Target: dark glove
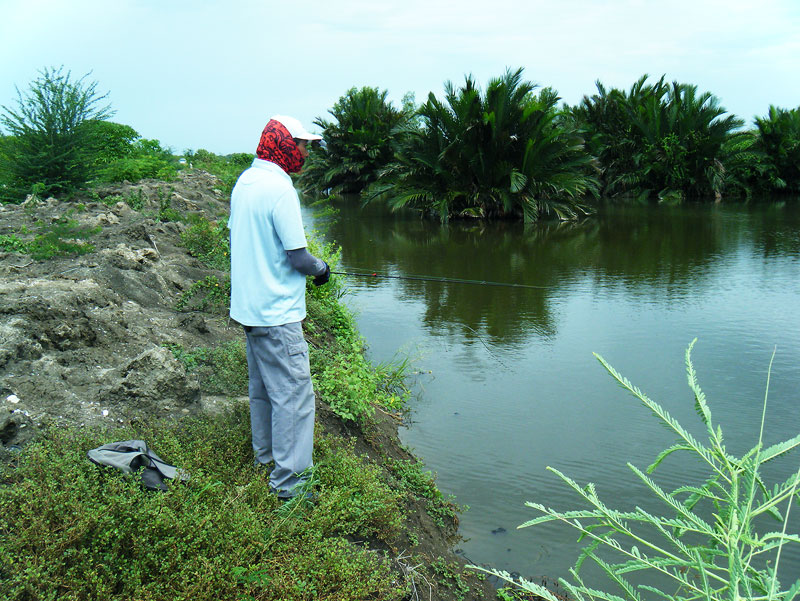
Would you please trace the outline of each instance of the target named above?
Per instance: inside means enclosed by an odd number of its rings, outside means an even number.
[[[330,278],[330,267],[327,263],[323,261],[325,264],[325,271],[321,274],[315,277],[313,281],[313,285],[320,286],[328,282]]]

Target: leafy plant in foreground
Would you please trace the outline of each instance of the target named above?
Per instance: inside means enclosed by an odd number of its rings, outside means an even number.
[[[315,446],[317,504],[295,504],[289,512],[270,491],[266,475],[253,469],[247,405],[244,401],[217,415],[204,415],[178,422],[155,420],[115,429],[55,427],[21,453],[14,465],[0,464],[0,596],[9,601],[93,599],[99,601],[128,601],[132,599],[183,601],[239,601],[246,599],[293,601],[370,599],[392,601],[408,598],[406,588],[391,571],[391,563],[379,553],[351,540],[389,541],[401,531],[403,516],[399,495],[386,484],[379,469],[354,452],[352,442],[319,434]],[[141,489],[135,481],[100,469],[85,458],[87,450],[109,441],[130,439],[145,439],[166,459],[191,472],[191,480],[156,495]]]
[[[628,463],[636,475],[667,508],[668,516],[655,515],[638,507],[632,511],[621,511],[610,508],[599,498],[592,482],[583,487],[554,468],[549,468],[573,489],[590,505],[589,509],[558,511],[537,503],[526,503],[545,514],[523,524],[519,528],[550,522],[564,522],[577,530],[589,542],[570,573],[574,582],[559,580],[578,601],[589,599],[640,601],[644,591],[671,601],[708,600],[792,601],[800,592],[800,579],[784,589],[777,576],[784,544],[800,543],[800,536],[786,532],[792,499],[799,500],[800,469],[784,482],[769,487],[759,474],[762,465],[800,446],[800,435],[764,449],[763,438],[767,400],[765,395],[759,439],[754,447],[741,457],[734,456],[726,450],[721,429],[712,423],[710,408],[698,383],[691,359],[692,342],[686,353],[688,381],[694,396],[696,410],[707,430],[708,445],[697,440],[658,404],[650,399],[597,355],[598,359],[614,378],[637,398],[679,437],[676,443],[660,453],[645,473]],[[710,474],[703,484],[682,486],[671,492],[665,491],[649,476],[666,457],[678,451],[690,452],[709,468]],[[622,592],[622,596],[598,590],[587,585],[581,578],[580,569],[587,558],[595,563]],[[627,575],[636,572],[655,573],[678,587],[672,594],[648,584],[634,585]],[[553,601],[558,599],[546,588],[527,581],[519,581],[519,587]],[[756,521],[769,515],[780,523],[777,530],[761,533],[756,530]],[[623,561],[609,562],[597,551],[605,549],[622,556]],[[513,583],[508,573],[492,570],[493,574]],[[706,519],[705,514],[713,514],[713,522]]]

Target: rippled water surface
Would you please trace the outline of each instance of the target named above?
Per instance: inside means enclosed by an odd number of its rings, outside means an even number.
[[[636,399],[622,390],[594,357],[596,352],[658,402],[699,438],[704,435],[685,376],[684,352],[695,337],[693,360],[716,422],[722,425],[730,452],[741,453],[756,444],[769,365],[774,348],[765,439],[768,445],[795,436],[800,428],[800,213],[797,203],[732,206],[610,207],[583,223],[538,225],[461,223],[444,226],[408,216],[344,205],[334,219],[315,218],[342,248],[342,269],[375,271],[399,276],[420,275],[520,283],[538,288],[512,288],[394,279],[348,277],[346,302],[355,312],[374,361],[410,356],[418,371],[411,426],[401,431],[402,438],[437,476],[440,488],[470,507],[461,518],[462,548],[470,560],[527,575],[563,576],[576,558],[575,534],[565,526],[549,525],[517,530],[519,524],[539,514],[524,503],[531,500],[560,509],[576,508],[578,498],[546,467],[551,465],[581,483],[596,482],[599,494],[617,508],[660,508],[626,465],[627,461],[643,469],[675,439]],[[705,474],[700,463],[672,456],[655,473],[656,480],[666,488],[701,482]],[[770,481],[783,480],[800,467],[800,453],[766,470]],[[800,576],[800,552],[796,548],[782,557],[784,578]]]

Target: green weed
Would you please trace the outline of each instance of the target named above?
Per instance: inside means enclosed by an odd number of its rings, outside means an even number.
[[[82,255],[94,251],[95,246],[84,241],[101,230],[100,227],[91,228],[86,226],[81,226],[73,219],[63,218],[51,225],[40,228],[40,232],[34,239],[29,248],[29,252],[34,259],[47,259],[59,256]]]
[[[174,193],[174,189],[170,188],[166,189],[159,187],[157,191],[159,206],[157,220],[162,222],[179,221],[183,221],[184,219],[183,215],[171,207],[172,194]]]
[[[439,578],[439,583],[445,587],[452,590],[455,599],[459,600],[463,600],[470,591],[470,587],[464,580],[456,564],[447,562],[441,557],[439,557],[430,564],[433,571]]]
[[[686,430],[657,403],[653,401],[614,369],[601,357],[596,357],[620,385],[631,393],[677,436],[677,442],[660,453],[645,472],[628,463],[635,476],[666,506],[667,515],[657,515],[640,508],[624,511],[612,509],[599,498],[593,483],[582,486],[554,468],[547,468],[557,475],[589,505],[589,509],[559,511],[534,502],[525,503],[544,514],[521,525],[527,527],[549,522],[564,522],[579,531],[580,537],[588,542],[571,572],[571,581],[559,581],[575,599],[628,599],[638,601],[647,593],[669,601],[703,600],[708,601],[739,600],[790,601],[800,593],[800,578],[784,587],[776,577],[785,545],[800,543],[800,536],[787,532],[789,511],[793,502],[799,500],[800,470],[785,481],[771,486],[763,481],[760,472],[762,465],[800,446],[800,435],[765,448],[763,443],[767,398],[765,394],[759,439],[754,447],[740,458],[727,451],[721,428],[713,424],[709,405],[698,383],[691,357],[693,342],[686,352],[687,375],[696,410],[706,430],[708,443],[701,442]],[[711,472],[702,483],[688,483],[670,492],[660,487],[650,476],[664,459],[675,452],[689,452]],[[590,588],[582,579],[580,569],[587,559],[597,565],[624,597]],[[633,585],[628,574],[658,575],[673,586],[669,592],[650,584]],[[524,590],[552,601],[558,600],[546,587],[522,580],[516,583]],[[767,518],[775,519],[776,527],[759,533]],[[513,579],[506,572],[491,570],[498,577],[513,583]],[[610,553],[616,558],[612,561],[603,553]]]
[[[29,242],[24,241],[14,234],[6,235],[0,234],[0,250],[12,253],[24,254],[28,252]]]
[[[205,310],[218,311],[224,310],[229,306],[230,292],[230,279],[226,278],[221,281],[214,275],[209,275],[191,285],[189,289],[183,292],[175,306],[178,311],[194,310],[207,311]]]
[[[229,233],[226,223],[222,220],[215,222],[200,216],[189,216],[190,225],[181,235],[182,243],[191,256],[195,257],[209,267],[225,271],[230,271],[230,256]]]
[[[124,199],[126,203],[132,209],[136,211],[141,211],[144,207],[146,199],[142,189],[138,189],[134,191],[131,191]]]
[[[102,230],[100,227],[91,228],[87,226],[80,226],[76,220],[69,218],[69,212],[50,225],[37,221],[36,233],[32,239],[24,239],[15,234],[0,235],[0,250],[13,253],[28,254],[35,260],[44,260],[62,256],[71,256],[87,254],[94,251],[95,246],[85,241],[92,236]],[[30,233],[26,227],[19,231],[22,235]]]
[[[233,395],[245,395],[248,391],[248,369],[244,340],[235,340],[212,348],[200,348],[192,350],[185,350],[181,345],[168,343],[163,346],[171,350],[176,359],[182,362],[188,373],[193,373],[199,375],[202,391],[212,394]]]
[[[466,510],[466,506],[455,505],[453,497],[445,497],[435,485],[435,476],[429,471],[425,470],[423,464],[417,460],[401,460],[388,457],[384,459],[386,467],[394,477],[398,479],[402,488],[409,494],[426,500],[426,511],[434,520],[437,525],[443,528],[458,524],[458,514]]]
[[[318,437],[315,450],[317,504],[296,504],[290,512],[283,512],[263,473],[253,469],[247,403],[240,403],[223,416],[194,418],[178,423],[155,421],[112,431],[71,428],[52,429],[38,442],[27,446],[15,466],[0,466],[0,517],[0,597],[9,601],[71,599],[118,601],[130,599],[210,600],[271,599],[288,601],[318,599],[349,601],[353,599],[400,600],[407,593],[403,584],[397,582],[384,556],[347,540],[346,536],[380,538],[393,535],[401,524],[397,496],[382,479],[379,471],[354,454],[351,445],[336,438]],[[164,458],[191,473],[189,482],[171,485],[166,493],[145,492],[135,481],[89,463],[84,453],[107,441],[142,438]]]

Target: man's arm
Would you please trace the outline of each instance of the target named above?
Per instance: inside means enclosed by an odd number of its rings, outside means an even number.
[[[286,251],[291,265],[296,270],[305,275],[315,276],[314,283],[318,286],[327,282],[330,275],[330,268],[326,262],[310,254],[305,246],[304,248],[295,249]]]

